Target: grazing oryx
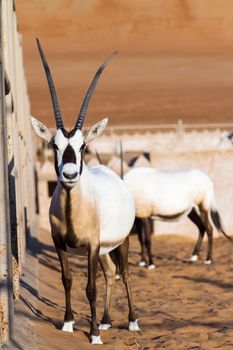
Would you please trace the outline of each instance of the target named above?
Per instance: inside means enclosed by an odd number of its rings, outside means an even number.
[[[212,264],[213,225],[226,237],[231,240],[233,239],[224,232],[219,214],[216,208],[213,188],[213,184],[209,177],[201,171],[196,169],[180,171],[162,171],[151,168],[135,168],[127,173],[123,178],[134,198],[136,207],[136,217],[146,219],[151,217],[154,219],[165,221],[176,221],[186,214],[192,222],[199,228],[199,236],[193,251],[190,261],[193,262],[197,261],[203,237],[206,230],[208,237],[208,250],[205,264]],[[151,246],[151,239],[149,233],[146,238]],[[149,264],[153,264],[152,255],[149,258]],[[145,264],[145,256],[142,256],[142,265]]]
[[[90,340],[92,344],[102,344],[99,329],[108,329],[111,325],[110,310],[112,293],[115,277],[116,267],[114,262],[119,263],[128,298],[129,310],[129,330],[134,331],[139,330],[138,322],[136,318],[131,295],[128,268],[128,236],[135,217],[135,209],[132,196],[122,180],[106,167],[100,166],[88,169],[84,162],[84,155],[87,144],[102,133],[107,123],[107,119],[104,119],[93,126],[84,137],[81,131],[89,102],[100,75],[112,56],[103,63],[97,72],[88,90],[82,105],[77,121],[73,130],[67,132],[64,128],[54,84],[52,78],[49,67],[39,42],[37,38],[38,47],[48,82],[53,105],[57,129],[54,137],[44,124],[32,117],[32,124],[37,134],[52,145],[55,153],[55,168],[57,175],[57,185],[52,198],[49,215],[53,240],[60,260],[62,272],[62,280],[65,291],[66,310],[64,320],[63,331],[73,332],[74,317],[71,307],[71,296],[72,276],[69,268],[67,252],[68,247],[75,248],[85,248],[88,256],[88,280],[86,292],[90,305],[91,315]],[[105,308],[101,323],[98,329],[96,317],[96,276],[98,260],[103,270],[106,282],[106,295]]]

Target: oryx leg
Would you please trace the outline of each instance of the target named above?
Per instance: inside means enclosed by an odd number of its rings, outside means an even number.
[[[112,260],[109,254],[107,254],[99,256],[99,261],[104,274],[105,279],[106,283],[106,293],[105,306],[103,315],[99,329],[103,330],[107,330],[108,329],[112,326],[110,314],[112,295],[114,284],[115,284],[116,266]]]
[[[154,269],[155,267],[154,263],[153,262],[152,254],[151,249],[152,244],[151,241],[152,227],[151,223],[151,219],[149,217],[147,218],[142,219],[144,232],[145,240],[145,244],[147,252],[148,258],[148,269]]]
[[[198,260],[198,258],[201,246],[206,229],[206,228],[201,219],[200,214],[199,216],[195,209],[194,207],[188,215],[189,219],[198,227],[199,231],[199,235],[193,251],[192,256],[190,259],[190,262],[194,262]]]
[[[127,294],[129,310],[129,318],[128,316],[129,322],[129,330],[132,331],[136,331],[140,330],[136,316],[134,308],[133,303],[130,285],[130,279],[128,265],[128,261],[129,241],[129,237],[127,237],[123,243],[118,247],[116,249],[119,255],[120,261],[121,259],[122,273],[123,282],[125,285]]]
[[[140,244],[141,248],[141,259],[139,263],[137,264],[140,266],[145,266],[147,264],[146,255],[145,239],[145,235],[143,229],[143,219],[135,217],[135,223],[136,229]]]
[[[73,324],[75,323],[73,313],[71,307],[71,290],[73,278],[69,267],[68,258],[68,254],[66,250],[66,245],[63,243],[56,244],[58,243],[54,242],[60,262],[62,271],[62,280],[65,292],[65,299],[66,309],[64,319],[64,324],[62,330],[68,332],[73,332]]]
[[[86,294],[90,304],[91,316],[90,338],[90,342],[93,344],[103,344],[101,339],[100,337],[100,333],[97,325],[96,312],[96,278],[98,262],[99,249],[99,245],[98,247],[92,247],[90,246],[88,250],[88,282],[86,288]]]
[[[204,210],[205,209],[200,208],[200,212],[202,221],[204,224],[206,228],[206,230],[208,237],[208,242],[207,257],[205,261],[205,264],[210,264],[214,261],[212,260],[213,242],[213,228],[211,223],[209,219],[208,211]]]

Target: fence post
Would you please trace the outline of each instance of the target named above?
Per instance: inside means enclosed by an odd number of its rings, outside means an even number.
[[[0,334],[3,341],[7,341],[10,337],[12,328],[13,312],[12,271],[11,247],[10,219],[9,214],[9,199],[8,176],[7,144],[5,112],[5,97],[4,74],[4,69],[2,51],[2,29],[0,25]],[[0,0],[0,10],[2,9],[2,1]],[[2,24],[1,15],[2,11],[0,11],[0,22]]]
[[[22,258],[24,250],[22,246],[21,239],[23,232],[23,217],[21,207],[22,209],[22,197],[19,192],[19,171],[18,156],[20,149],[18,146],[18,127],[16,121],[17,114],[16,87],[18,86],[18,82],[16,78],[16,56],[14,40],[15,35],[14,34],[15,29],[13,25],[14,12],[13,9],[13,0],[2,2],[2,16],[1,20],[2,24],[2,40],[3,46],[4,66],[8,73],[11,85],[11,92],[5,99],[6,113],[5,117],[6,121],[7,137],[8,165],[9,187],[10,210],[11,232],[12,260],[13,258],[13,282],[14,296],[17,300],[19,296],[19,283]],[[12,101],[14,105],[14,111],[12,108]]]
[[[177,124],[177,131],[176,129],[178,139],[181,139],[183,135],[183,123],[182,119],[178,119]]]

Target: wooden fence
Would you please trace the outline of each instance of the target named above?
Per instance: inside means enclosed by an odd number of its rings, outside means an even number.
[[[25,256],[27,237],[34,228],[35,220],[35,200],[34,196],[35,192],[34,155],[30,123],[30,109],[23,66],[22,43],[22,38],[17,28],[17,21],[14,0],[0,0],[0,121],[0,240],[0,346],[12,336],[14,318],[13,303],[13,299],[19,298],[19,285],[20,275]]]

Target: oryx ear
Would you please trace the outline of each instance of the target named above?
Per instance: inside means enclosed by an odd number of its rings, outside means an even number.
[[[31,118],[31,122],[34,129],[37,135],[45,140],[49,143],[51,140],[53,136],[49,129],[39,121],[36,118],[32,117]]]
[[[101,134],[105,128],[108,122],[108,118],[105,118],[101,120],[101,121],[97,123],[93,126],[91,128],[88,132],[84,140],[87,145],[90,141],[91,141],[97,137],[101,135]]]

